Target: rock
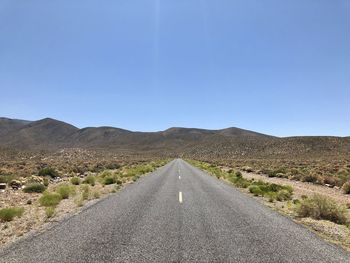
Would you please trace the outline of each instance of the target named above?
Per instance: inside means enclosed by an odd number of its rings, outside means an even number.
[[[15,190],[20,189],[22,186],[22,182],[18,180],[12,180],[9,185],[10,185],[11,188]]]
[[[250,173],[254,171],[253,168],[252,168],[248,166],[244,166],[243,168],[242,166],[242,170],[246,172]]]
[[[7,183],[0,183],[0,190],[5,190],[7,185],[5,184]]]
[[[53,177],[53,182],[56,183],[63,181],[62,180],[62,178],[60,177],[55,177],[54,179]]]
[[[334,188],[334,185],[328,184],[326,184],[324,185],[330,188]]]

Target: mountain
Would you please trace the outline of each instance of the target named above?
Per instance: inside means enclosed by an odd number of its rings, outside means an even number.
[[[33,149],[47,149],[45,148],[53,149],[65,144],[69,145],[69,141],[65,140],[71,135],[79,130],[79,129],[69,124],[63,122],[48,118],[37,121],[29,122],[21,121],[21,126],[16,119],[12,122],[8,119],[6,124],[0,127],[0,134],[4,134],[0,136],[0,145],[5,146],[10,148]],[[17,125],[16,130],[14,127]]]
[[[220,130],[209,130],[203,129],[174,127],[160,132],[134,132],[112,127],[91,127],[80,129],[67,123],[48,118],[37,121],[29,121],[0,118],[0,147],[28,151],[54,151],[64,148],[81,148],[99,150],[107,150],[111,152],[133,154],[147,154],[167,156],[188,156],[198,158],[248,158],[273,156],[283,158],[287,158],[291,156],[318,156],[343,154],[348,155],[350,151],[350,137],[328,137],[324,136],[306,137],[295,137],[281,138],[233,127]]]
[[[21,128],[30,123],[30,121],[21,120],[5,118],[0,118],[0,137],[4,136],[8,133],[13,132],[20,129]]]

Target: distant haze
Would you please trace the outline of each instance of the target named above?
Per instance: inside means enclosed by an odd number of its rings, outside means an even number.
[[[68,122],[80,128],[106,125],[136,131],[160,131],[172,127],[197,127],[209,129],[220,129],[228,127],[240,127],[276,136],[311,135],[327,135],[350,136],[350,0],[331,1],[279,0],[222,0],[218,1],[200,0],[165,1],[158,0],[140,1],[100,1],[72,0],[50,1],[45,0],[27,1],[2,0],[0,6],[0,115],[16,119],[38,120],[48,116]]]

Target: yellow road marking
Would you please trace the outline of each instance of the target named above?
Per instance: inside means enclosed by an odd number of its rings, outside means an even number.
[[[179,192],[179,202],[182,203],[183,201],[182,192]]]

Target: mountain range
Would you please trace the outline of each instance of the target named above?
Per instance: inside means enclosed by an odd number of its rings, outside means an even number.
[[[188,156],[202,158],[236,158],[277,156],[282,157],[311,155],[315,156],[349,154],[350,146],[350,137],[340,137],[322,136],[288,137],[282,138],[233,127],[219,130],[211,130],[191,128],[171,128],[164,131],[154,132],[135,132],[113,127],[92,127],[80,129],[70,124],[50,118],[34,121],[29,121],[5,118],[0,118],[0,148],[24,151],[54,151],[65,148],[79,148],[99,150],[107,150],[112,152],[162,155],[171,156]]]

